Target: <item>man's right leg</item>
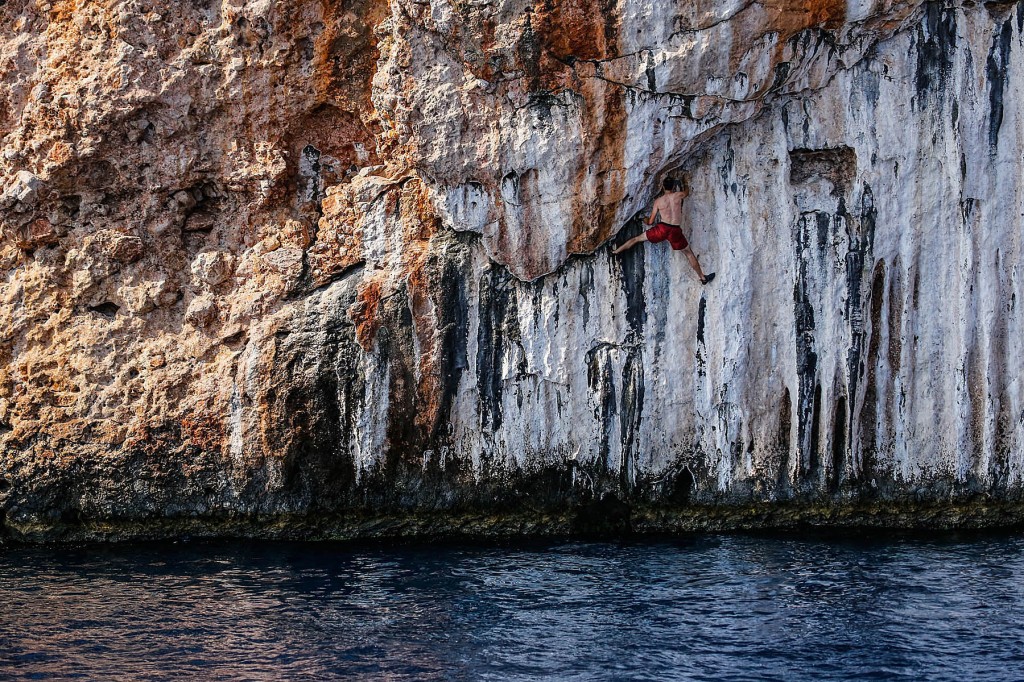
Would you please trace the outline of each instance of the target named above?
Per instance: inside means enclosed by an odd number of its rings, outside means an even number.
[[[688,245],[684,250],[684,254],[687,258],[692,268],[695,270],[699,277],[702,284],[707,284],[715,277],[715,273],[711,273],[707,275],[704,274],[697,258]]]
[[[688,245],[683,251],[691,266],[696,272],[703,283],[705,277],[698,260],[691,248]]]

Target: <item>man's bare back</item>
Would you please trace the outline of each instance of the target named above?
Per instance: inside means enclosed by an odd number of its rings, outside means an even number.
[[[652,214],[660,222],[672,225],[681,226],[682,203],[689,193],[685,188],[684,190],[664,193],[655,200],[652,209]]]
[[[685,182],[679,190],[677,181],[667,177],[664,182],[664,192],[654,201],[650,215],[644,222],[653,227],[626,242],[611,253],[620,254],[645,241],[656,242],[668,241],[674,250],[682,251],[697,274],[702,284],[707,284],[715,277],[715,273],[704,274],[698,261],[681,229],[682,202],[690,194]]]

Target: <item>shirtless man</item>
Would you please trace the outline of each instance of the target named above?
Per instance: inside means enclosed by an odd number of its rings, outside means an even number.
[[[699,263],[680,227],[682,202],[688,195],[689,191],[684,182],[682,188],[677,191],[677,181],[668,177],[664,181],[664,191],[654,202],[650,216],[644,220],[644,224],[655,226],[629,240],[611,253],[620,254],[645,241],[656,243],[668,240],[674,250],[682,250],[703,284],[707,284],[715,278],[715,273],[704,275]]]

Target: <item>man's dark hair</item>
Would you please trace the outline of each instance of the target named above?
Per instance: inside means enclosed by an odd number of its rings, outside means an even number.
[[[676,191],[678,187],[678,181],[674,178],[670,177],[666,177],[663,181],[663,186],[666,191],[671,192]]]

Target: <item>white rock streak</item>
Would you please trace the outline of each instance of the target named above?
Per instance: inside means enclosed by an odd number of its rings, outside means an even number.
[[[627,195],[617,215],[623,220],[643,206],[656,173],[682,162],[693,187],[685,224],[706,271],[718,271],[716,283],[703,290],[682,256],[654,244],[618,260],[607,250],[561,265],[567,209],[560,197],[567,184],[562,167],[579,133],[571,100],[554,107],[541,130],[519,122],[509,167],[539,169],[530,196],[501,185],[502,197],[486,196],[477,184],[435,189],[449,227],[484,234],[473,265],[468,351],[472,372],[463,373],[452,418],[457,451],[523,468],[566,461],[621,472],[623,482],[658,481],[684,467],[698,473],[699,492],[708,499],[727,491],[783,498],[800,489],[828,490],[856,480],[872,488],[892,483],[904,490],[939,479],[984,489],[1020,484],[1024,398],[1017,364],[1024,336],[1018,304],[1024,190],[1021,183],[1024,125],[1018,93],[1024,91],[1021,32],[1015,13],[994,24],[986,10],[928,6],[920,19],[867,51],[821,43],[789,47],[800,73],[756,117],[725,129],[690,154],[703,122],[663,118],[681,105],[640,95],[628,109]],[[692,53],[679,36],[654,54],[656,79],[670,89],[692,91],[685,78]],[[495,224],[486,217],[503,211],[510,238],[502,258],[518,274],[558,269],[533,283],[522,283],[490,263]],[[718,90],[716,97],[741,100],[771,80],[770,69],[754,69],[747,90]],[[728,104],[728,120],[742,120],[755,112]],[[1003,25],[1009,26],[1008,53],[998,54]],[[544,218],[531,226],[521,220],[524,211]],[[501,334],[481,332],[481,324],[503,329]],[[992,59],[1007,65],[993,72]]]

